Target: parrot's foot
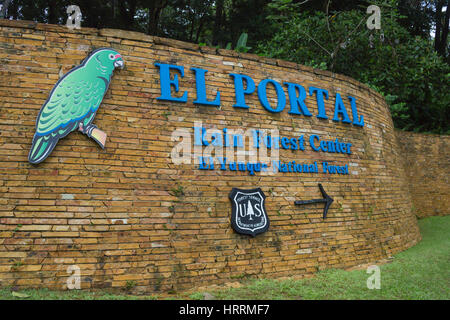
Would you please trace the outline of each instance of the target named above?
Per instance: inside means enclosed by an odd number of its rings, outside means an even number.
[[[78,129],[83,133],[97,142],[102,148],[103,149],[105,145],[106,139],[107,136],[105,132],[101,131],[98,127],[92,124],[88,124],[87,126],[83,126],[82,122],[81,124],[80,122]]]
[[[83,125],[81,122],[79,125],[79,130],[83,133],[87,135],[87,136],[91,138],[92,136],[92,132],[94,129],[98,129],[98,127],[92,124],[88,124],[87,126],[83,126]]]

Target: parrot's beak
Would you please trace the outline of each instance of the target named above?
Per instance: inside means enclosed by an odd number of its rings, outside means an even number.
[[[120,59],[121,60],[116,60],[114,63],[114,67],[117,68],[123,69],[124,67],[124,61]]]

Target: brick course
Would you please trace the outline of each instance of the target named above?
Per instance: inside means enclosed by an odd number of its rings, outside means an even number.
[[[322,268],[345,268],[382,259],[416,244],[420,237],[402,157],[388,108],[383,98],[365,85],[345,76],[287,62],[227,50],[202,47],[192,44],[119,30],[86,28],[71,31],[65,27],[24,21],[0,20],[0,170],[3,177],[0,182],[0,286],[66,288],[67,266],[76,265],[81,268],[82,288],[123,288],[132,280],[140,291],[153,292],[184,289],[249,277],[277,278],[311,274]],[[198,119],[206,127],[279,129],[282,136],[318,134],[325,139],[341,138],[354,145],[352,155],[280,150],[280,161],[310,162],[322,160],[337,164],[349,163],[353,174],[341,175],[280,173],[272,176],[250,175],[245,172],[198,171],[195,164],[174,165],[169,154],[176,143],[170,138],[176,128],[191,128]],[[72,133],[60,141],[50,156],[41,164],[33,166],[27,160],[38,112],[58,78],[80,62],[92,50],[99,47],[113,47],[123,55],[126,68],[115,74],[94,123],[108,134],[106,148],[102,150],[82,133]],[[230,72],[250,75],[257,83],[265,78],[324,88],[330,92],[330,99],[325,103],[329,120],[290,115],[286,110],[278,114],[270,114],[261,107],[256,92],[247,98],[248,110],[234,109],[234,90]],[[261,187],[267,196],[266,207],[271,223],[269,231],[254,238],[237,234],[230,227],[231,204],[227,196],[233,187],[244,188]],[[157,61],[185,66],[185,77],[180,80],[180,91],[188,90],[190,98],[186,104],[156,101],[160,94],[159,71],[153,64]],[[366,124],[363,128],[331,121],[335,92],[355,97]],[[212,98],[218,88],[221,93],[221,108],[194,106],[195,80],[190,67],[207,68],[207,95]],[[294,200],[320,197],[317,182],[322,183],[328,194],[334,198],[326,220],[322,219],[323,205],[294,206]],[[306,102],[313,114],[317,114],[315,99],[308,96]]]
[[[404,165],[413,205],[413,212],[420,218],[437,215],[441,216],[450,214],[450,183],[449,179],[450,175],[450,136],[442,135],[424,134],[420,134],[409,132],[397,131],[396,134],[399,146],[402,151],[404,161]]]

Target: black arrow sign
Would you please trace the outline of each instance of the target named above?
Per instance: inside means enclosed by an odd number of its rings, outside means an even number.
[[[295,205],[299,205],[315,203],[325,203],[325,205],[323,213],[323,219],[325,219],[327,214],[327,212],[330,206],[334,200],[329,196],[327,194],[320,183],[318,185],[324,199],[301,200],[295,201],[294,203]]]

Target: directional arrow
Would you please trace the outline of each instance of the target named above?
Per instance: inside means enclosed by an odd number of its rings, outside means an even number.
[[[329,196],[327,194],[320,183],[318,185],[324,199],[301,200],[295,201],[294,203],[295,205],[299,205],[315,203],[325,203],[325,205],[323,213],[323,219],[325,219],[327,214],[327,212],[330,206],[334,200]]]

